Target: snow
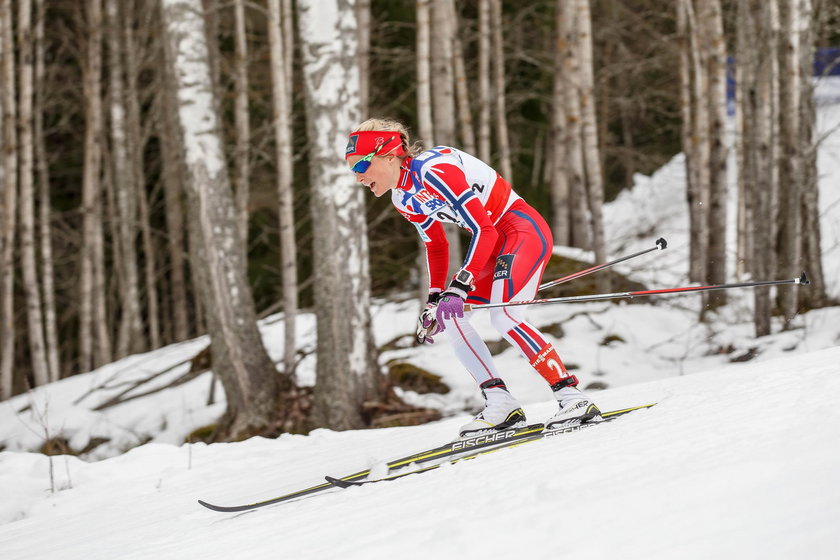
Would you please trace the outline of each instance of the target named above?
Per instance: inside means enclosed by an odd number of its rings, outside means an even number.
[[[444,396],[402,392],[405,400],[442,410],[445,420],[417,427],[339,432],[321,429],[308,434],[213,445],[181,443],[192,430],[212,423],[225,408],[222,387],[216,386],[217,402],[207,405],[212,379],[206,372],[172,388],[166,386],[190,372],[189,360],[209,344],[205,337],[125,359],[0,403],[0,553],[4,559],[183,558],[221,559],[278,556],[293,558],[553,558],[557,557],[698,558],[835,558],[840,541],[840,374],[840,307],[815,310],[796,318],[795,329],[756,339],[751,324],[750,292],[734,291],[731,303],[705,323],[697,323],[697,296],[669,296],[655,301],[535,306],[528,317],[539,326],[561,325],[552,338],[585,387],[597,381],[609,388],[592,393],[604,410],[654,402],[658,405],[596,428],[510,449],[390,483],[338,490],[245,514],[221,514],[201,508],[196,499],[229,505],[262,500],[323,482],[321,476],[350,474],[451,439],[481,398],[445,343],[419,349],[410,344],[417,303],[378,300],[371,311],[378,344],[397,341],[381,360],[406,360],[440,375],[452,390]],[[606,208],[611,257],[651,247],[658,236],[667,238],[669,248],[616,267],[633,278],[659,288],[685,283],[687,224],[681,161],[679,155],[651,177],[637,177],[636,186]],[[828,293],[840,297],[840,105],[819,105],[821,222]],[[544,384],[510,348],[494,358],[532,421],[548,417],[554,406]],[[46,433],[65,438],[75,450],[107,438],[82,457],[38,455]],[[261,322],[262,336],[273,359],[282,358],[283,322],[279,315]],[[315,319],[306,313],[298,319],[298,342],[304,350],[315,347]],[[314,384],[314,356],[302,361],[297,381]],[[477,314],[476,327],[489,341],[499,339],[485,315]],[[104,409],[100,405],[118,396],[137,397]]]
[[[199,507],[196,497],[227,505],[264,499],[320,483],[323,474],[342,475],[449,439],[464,416],[417,427],[337,433],[320,429],[307,436],[284,435],[276,440],[256,438],[238,444],[145,445],[118,457],[90,464],[69,457],[55,457],[58,494],[44,492],[48,458],[38,454],[0,453],[2,512],[8,524],[0,526],[0,545],[6,558],[194,558],[217,559],[278,556],[294,558],[441,558],[568,557],[693,558],[833,558],[840,539],[835,529],[840,525],[840,410],[834,405],[840,396],[839,347],[603,391],[598,399],[606,409],[658,401],[657,406],[596,428],[522,446],[391,483],[335,491],[245,514],[220,514]],[[531,417],[547,416],[551,405],[542,402],[525,408]]]

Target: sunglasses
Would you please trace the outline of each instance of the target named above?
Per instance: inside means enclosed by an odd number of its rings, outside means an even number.
[[[391,142],[396,137],[394,136],[387,141],[381,144],[372,152],[366,155],[359,160],[350,168],[353,173],[362,173],[366,172],[369,168],[372,162],[372,158],[380,152],[383,147]]]

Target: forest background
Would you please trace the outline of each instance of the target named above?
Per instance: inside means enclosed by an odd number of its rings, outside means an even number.
[[[2,0],[2,137],[0,241],[0,400],[123,357],[209,332],[213,341],[205,363],[223,380],[229,409],[214,437],[224,438],[325,426],[344,428],[370,424],[373,411],[397,406],[378,374],[367,309],[369,297],[424,292],[417,234],[384,200],[367,198],[346,169],[340,150],[351,127],[370,115],[402,119],[425,145],[453,144],[490,161],[551,222],[557,243],[591,250],[605,261],[600,204],[632,186],[634,173],[650,173],[681,151],[686,153],[692,226],[692,283],[796,276],[806,261],[816,289],[756,296],[756,335],[768,334],[773,313],[791,317],[805,309],[829,304],[820,283],[818,220],[810,78],[815,50],[840,43],[840,6],[821,0],[678,0],[398,1]],[[315,308],[318,319],[318,383],[310,390],[295,385],[294,317],[299,308]],[[256,318],[280,311],[286,315],[286,354],[282,364],[270,363],[256,332]],[[734,149],[739,160],[739,231],[722,228],[727,156]],[[737,239],[736,271],[724,268],[727,235]],[[736,115],[735,144],[726,139],[728,113]],[[833,57],[818,67],[832,72]],[[593,289],[609,289],[603,279]]]

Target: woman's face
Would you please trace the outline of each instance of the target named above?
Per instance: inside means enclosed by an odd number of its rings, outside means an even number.
[[[369,167],[365,172],[355,173],[357,181],[367,186],[376,197],[381,196],[396,186],[399,180],[400,170],[400,161],[395,155],[388,155],[384,156],[374,156]],[[361,156],[356,156],[348,159],[347,162],[350,168],[363,157]]]

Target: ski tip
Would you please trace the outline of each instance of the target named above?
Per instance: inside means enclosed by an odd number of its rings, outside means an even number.
[[[204,501],[199,499],[197,500],[199,504],[208,509],[219,512],[226,512],[235,511],[235,509],[223,506],[218,506]]]

